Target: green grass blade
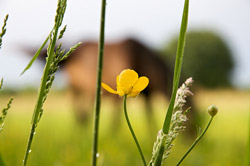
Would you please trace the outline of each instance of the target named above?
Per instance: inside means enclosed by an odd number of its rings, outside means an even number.
[[[92,151],[92,166],[96,166],[97,164],[98,145],[99,124],[100,115],[101,99],[101,85],[102,77],[103,59],[104,46],[105,38],[105,24],[106,6],[106,0],[102,0],[101,14],[100,27],[100,32],[98,50],[98,57],[97,76],[96,86],[95,103],[94,124],[93,142]]]
[[[32,124],[37,124],[39,120],[39,116],[42,112],[42,108],[43,104],[44,93],[46,86],[48,75],[51,63],[52,63],[53,56],[57,38],[58,34],[59,28],[61,25],[63,18],[65,10],[66,4],[66,0],[59,0],[58,3],[57,15],[56,15],[55,19],[55,23],[54,27],[49,36],[50,42],[48,48],[47,55],[48,55],[46,64],[44,70],[43,74],[40,88],[36,106],[35,107],[33,116],[32,120]],[[51,36],[52,34],[52,38],[51,40]]]
[[[46,44],[48,42],[49,36],[45,39],[45,40],[41,47],[39,48],[31,60],[26,67],[22,72],[20,75],[22,75],[31,67],[33,63],[37,58]]]
[[[184,52],[185,41],[186,37],[186,33],[188,22],[188,14],[189,4],[189,0],[185,0],[185,2],[183,12],[182,20],[179,38],[176,56],[175,69],[174,74],[173,85],[173,89],[171,98],[167,113],[165,119],[163,127],[163,133],[168,134],[171,120],[172,115],[175,101],[177,90],[178,88],[181,71],[183,58]]]
[[[56,55],[54,51],[55,49],[58,33],[60,25],[61,26],[63,19],[66,7],[66,4],[67,0],[58,0],[58,5],[56,14],[54,27],[46,40],[50,41],[48,45],[46,62],[42,78],[37,100],[36,105],[34,109],[33,116],[31,124],[32,124],[30,132],[30,136],[29,136],[27,145],[23,162],[23,166],[26,166],[29,154],[31,151],[31,146],[35,131],[35,130],[43,112],[43,105],[47,97],[47,95],[54,79],[54,72],[60,67],[56,66],[55,67],[55,61]]]

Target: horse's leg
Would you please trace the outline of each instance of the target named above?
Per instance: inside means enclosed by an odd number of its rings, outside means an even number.
[[[112,102],[113,107],[111,111],[112,112],[111,115],[111,123],[110,123],[112,132],[116,132],[119,131],[120,127],[121,127],[122,115],[123,111],[122,106],[122,101],[121,103],[122,99],[120,98],[119,98],[116,96],[117,97],[112,100],[113,104]]]
[[[73,109],[75,116],[76,120],[81,124],[85,125],[88,121],[89,123],[91,108],[90,104],[92,101],[91,96],[86,96],[82,91],[78,89],[72,88],[73,102]]]
[[[149,92],[148,94],[146,90],[144,93],[145,94],[145,98],[144,103],[145,107],[146,123],[148,130],[149,135],[155,135],[155,132],[158,130],[157,123],[156,119],[154,115],[154,109],[152,103],[151,96],[150,98]]]

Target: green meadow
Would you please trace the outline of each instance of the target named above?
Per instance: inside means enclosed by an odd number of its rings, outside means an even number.
[[[198,88],[193,97],[199,110],[200,123],[199,127],[204,128],[209,118],[206,108],[212,104],[216,104],[219,109],[219,111],[205,136],[197,145],[183,163],[184,166],[243,166],[245,162],[246,157],[248,133],[249,132],[250,92],[245,91],[221,89],[211,91]],[[72,102],[70,93],[63,91],[52,91],[49,95],[44,107],[44,114],[37,128],[28,162],[30,166],[70,166],[91,165],[91,158],[93,122],[93,110],[88,123],[81,125],[76,121],[73,112]],[[101,109],[99,146],[98,166],[134,166],[141,165],[141,160],[132,137],[127,127],[122,110],[113,110],[113,103],[111,99],[103,98]],[[7,166],[21,165],[25,152],[26,145],[30,131],[31,121],[37,95],[35,92],[26,92],[6,93],[2,92],[0,97],[1,106],[8,101],[9,97],[14,96],[13,104],[5,121],[5,126],[0,136],[0,152]],[[135,99],[127,101],[129,116],[148,163],[150,159],[152,151],[153,143],[155,141],[157,132],[161,128],[167,108],[167,102],[161,98],[155,98],[152,102],[154,109],[154,118],[157,124],[148,124],[144,112],[145,108],[142,94]],[[188,129],[175,140],[172,152],[166,162],[170,165],[175,165],[190,146],[195,138],[195,136],[189,136]],[[117,125],[112,124],[114,115],[119,111],[121,111],[121,116]],[[152,130],[144,130],[150,125],[155,126]]]

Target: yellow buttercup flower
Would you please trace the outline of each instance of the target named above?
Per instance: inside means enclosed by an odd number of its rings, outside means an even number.
[[[147,77],[143,76],[138,78],[138,74],[133,70],[129,69],[125,69],[127,70],[124,70],[118,75],[116,80],[117,84],[117,91],[114,90],[110,87],[104,83],[102,83],[102,87],[109,92],[114,94],[118,94],[120,96],[128,95],[128,97],[136,97],[140,92],[146,88],[149,82],[149,80]]]

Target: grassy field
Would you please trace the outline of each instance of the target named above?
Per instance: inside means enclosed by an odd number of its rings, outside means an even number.
[[[219,107],[219,112],[204,138],[195,148],[187,159],[183,163],[184,166],[243,166],[246,155],[246,148],[248,135],[250,104],[250,92],[231,90],[218,90],[214,91],[200,90],[194,96],[201,118],[201,128],[206,124],[209,117],[205,109],[211,104],[215,104]],[[71,166],[90,165],[91,161],[92,133],[92,120],[84,126],[79,125],[75,120],[72,107],[71,96],[66,92],[52,92],[49,96],[44,107],[44,114],[38,126],[32,146],[32,151],[28,162],[30,166]],[[7,166],[16,166],[21,164],[23,158],[28,137],[33,110],[36,100],[36,94],[31,92],[27,93],[13,93],[14,101],[5,122],[5,127],[3,131],[0,135],[0,152]],[[120,127],[114,129],[111,118],[114,113],[111,110],[112,104],[109,100],[105,100],[102,104],[100,127],[99,150],[99,165],[108,166],[133,166],[142,165],[140,157],[127,127],[123,115],[120,121]],[[157,120],[157,124],[153,131],[146,130],[148,126],[143,111],[144,107],[140,96],[138,99],[128,99],[128,112],[133,126],[148,162],[151,156],[153,143],[156,138],[156,134],[163,122],[167,105],[159,100],[154,101],[154,115]],[[193,141],[184,132],[176,141],[171,154],[167,161],[169,165],[175,165]],[[0,97],[0,102],[2,107],[6,103],[10,95],[3,93]]]

